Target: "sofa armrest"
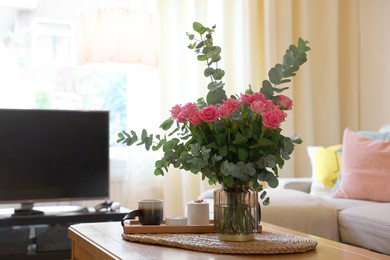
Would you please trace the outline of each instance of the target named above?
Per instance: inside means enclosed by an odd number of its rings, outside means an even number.
[[[306,193],[310,193],[311,186],[312,180],[311,178],[280,178],[279,181],[279,187],[278,185],[277,189],[289,189],[298,190]]]

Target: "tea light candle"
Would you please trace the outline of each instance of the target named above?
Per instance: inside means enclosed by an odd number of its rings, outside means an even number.
[[[209,203],[202,200],[198,200],[194,201],[191,201],[187,203],[187,224],[190,225],[209,225],[210,220],[209,219]]]
[[[185,217],[171,216],[173,217],[167,217],[166,220],[166,225],[175,226],[183,226],[187,225],[187,218]]]

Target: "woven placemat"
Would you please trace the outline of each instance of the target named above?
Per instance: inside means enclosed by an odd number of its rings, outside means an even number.
[[[303,237],[280,233],[276,233],[263,231],[262,233],[255,234],[255,240],[244,242],[228,242],[219,240],[218,235],[214,233],[196,234],[122,234],[123,239],[128,241],[167,246],[197,251],[224,254],[274,254],[297,253],[306,252],[315,249],[317,241],[308,237]]]

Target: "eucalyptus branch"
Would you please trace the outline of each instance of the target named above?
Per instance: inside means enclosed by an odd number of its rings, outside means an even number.
[[[287,87],[281,88],[277,88],[277,86],[291,81],[291,77],[295,76],[297,71],[299,70],[299,67],[307,61],[307,53],[311,48],[307,46],[308,42],[299,37],[297,46],[291,44],[283,57],[283,64],[278,63],[272,68],[268,71],[269,80],[264,80],[262,83],[262,87],[260,91],[262,93],[268,98],[274,97],[274,92],[279,93],[289,88]],[[270,84],[273,83],[274,85]]]
[[[225,84],[221,81],[225,74],[224,70],[218,67],[218,62],[221,58],[220,54],[221,52],[221,47],[213,45],[213,41],[212,34],[215,30],[216,26],[215,25],[211,28],[204,26],[198,22],[193,22],[193,30],[199,34],[200,40],[196,39],[194,34],[192,34],[187,32],[188,39],[193,42],[188,45],[188,49],[193,49],[197,55],[197,59],[200,61],[205,61],[207,67],[204,71],[204,76],[211,79],[211,81],[208,85],[209,92],[207,95],[206,100],[208,104],[220,104],[227,99],[226,93],[223,88]],[[206,33],[205,38],[202,36]]]

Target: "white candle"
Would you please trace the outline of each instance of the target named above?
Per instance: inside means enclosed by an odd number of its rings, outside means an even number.
[[[185,217],[180,217],[175,216],[171,217],[167,217],[166,220],[166,225],[175,226],[183,226],[187,225],[187,218]]]
[[[202,200],[199,200],[195,201],[191,201],[187,203],[187,224],[190,225],[209,225],[209,203]]]

